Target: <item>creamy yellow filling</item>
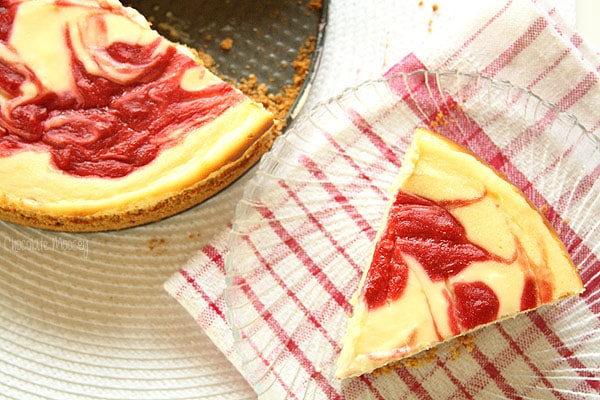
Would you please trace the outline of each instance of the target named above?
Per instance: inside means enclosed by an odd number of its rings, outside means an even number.
[[[212,173],[235,159],[257,139],[250,133],[259,131],[270,123],[271,115],[260,106],[246,99],[210,123],[185,135],[183,140],[176,146],[162,150],[158,157],[149,164],[124,177],[111,179],[72,176],[52,167],[48,153],[39,151],[27,151],[0,158],[0,169],[2,176],[0,180],[0,204],[25,208],[49,215],[86,215],[91,213],[116,212],[133,207],[143,207],[169,197]],[[65,27],[69,29],[77,57],[83,62],[88,72],[124,81],[135,78],[126,68],[119,70],[118,66],[110,70],[99,59],[91,59],[84,46],[105,45],[117,41],[141,44],[152,43],[158,36],[141,15],[131,9],[126,9],[127,16],[107,13],[99,8],[98,1],[77,1],[68,6],[59,6],[50,0],[26,1],[18,8],[10,43],[12,49],[2,46],[0,50],[4,58],[28,65],[49,90],[59,92],[70,91],[74,86],[69,51],[64,39]],[[198,90],[222,81],[201,66],[184,72],[180,85],[184,89],[190,91]],[[21,102],[37,95],[37,90],[29,81],[22,86],[24,97],[8,100],[0,95],[0,105],[5,113],[12,102]],[[99,30],[84,23],[105,24],[102,37],[94,36]],[[163,51],[169,42],[164,41],[155,52]],[[105,1],[102,3],[121,7],[117,1]],[[190,52],[183,46],[176,47],[190,57]],[[179,131],[170,136],[179,135]],[[101,18],[95,19],[97,13]]]
[[[431,282],[424,269],[416,260],[405,256],[405,261],[411,270],[408,288],[400,298],[380,309],[368,310],[358,296],[354,296],[355,307],[342,342],[342,349],[337,365],[337,377],[343,378],[360,375],[406,355],[406,348],[399,353],[396,346],[406,341],[407,331],[415,331],[418,338],[412,345],[413,352],[426,348],[453,335],[448,316],[448,303],[447,298],[454,283],[482,281],[493,290],[499,300],[498,319],[515,315],[521,308],[521,302],[526,276],[533,274],[551,285],[553,301],[582,291],[581,281],[564,247],[542,217],[519,191],[477,158],[465,152],[455,144],[423,129],[417,129],[403,162],[393,194],[399,189],[448,205],[448,209],[463,226],[470,241],[496,256],[498,260],[473,263],[445,282]],[[387,355],[387,359],[370,357],[372,353]],[[357,294],[361,292],[367,271],[364,272]],[[432,335],[432,326],[436,327],[439,338]]]

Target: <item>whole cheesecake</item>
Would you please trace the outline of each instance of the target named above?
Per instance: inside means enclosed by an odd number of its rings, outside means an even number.
[[[341,379],[363,374],[489,324],[579,293],[583,290],[582,282],[564,246],[545,218],[528,200],[522,192],[474,154],[448,139],[423,128],[418,128],[404,157],[392,198],[376,239],[372,256],[353,298],[353,314],[348,322],[337,364],[336,376]]]
[[[0,9],[0,218],[20,224],[53,230],[86,231],[120,229],[158,220],[196,205],[228,185],[250,167],[270,146],[274,138],[269,132],[274,118],[265,109],[208,71],[189,48],[169,41],[159,35],[141,14],[112,0],[18,0],[4,3]]]

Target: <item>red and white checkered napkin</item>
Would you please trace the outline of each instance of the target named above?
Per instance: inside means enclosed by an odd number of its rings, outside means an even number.
[[[335,160],[339,174],[350,177],[357,167],[351,154],[342,152],[342,156],[324,160],[318,155],[300,160],[318,183],[316,192],[286,191],[286,182],[281,182],[277,189],[285,192],[280,200],[282,207],[290,203],[303,212],[294,216],[293,224],[277,221],[278,208],[261,208],[258,216],[270,220],[266,227],[257,222],[270,246],[247,239],[244,264],[256,263],[256,270],[269,272],[269,287],[249,268],[247,276],[236,276],[236,283],[244,289],[233,294],[234,310],[227,310],[223,294],[226,287],[225,260],[235,204],[242,197],[244,187],[258,175],[255,169],[242,180],[203,205],[212,222],[220,218],[222,225],[207,226],[202,248],[188,266],[165,283],[166,290],[186,308],[208,335],[255,388],[261,398],[474,398],[491,397],[574,398],[579,393],[600,393],[600,282],[598,198],[590,198],[590,193],[598,193],[599,163],[572,184],[582,189],[569,198],[548,198],[535,190],[539,182],[520,182],[537,204],[557,204],[548,210],[549,216],[562,229],[561,234],[580,269],[587,290],[580,300],[562,305],[556,310],[543,310],[481,330],[461,341],[448,343],[433,356],[421,360],[417,365],[400,367],[389,375],[362,377],[341,382],[331,380],[333,365],[313,360],[322,360],[320,352],[336,351],[343,319],[330,319],[349,310],[348,297],[355,288],[362,265],[348,257],[345,248],[335,243],[354,243],[354,239],[345,237],[343,231],[329,232],[321,226],[336,216],[313,211],[315,207],[326,211],[325,202],[341,202],[347,219],[360,224],[362,238],[357,238],[356,243],[372,240],[377,226],[377,212],[365,212],[369,207],[344,203],[343,194],[321,172]],[[394,54],[394,47],[386,43],[383,60],[393,56],[403,60],[390,68],[388,74],[419,69],[476,72],[530,89],[544,99],[575,115],[588,130],[598,133],[600,126],[599,58],[579,36],[564,25],[548,2],[540,1],[479,2],[476,7],[462,8],[460,21],[428,34],[426,43],[407,55]],[[378,151],[387,150],[386,161],[395,166],[401,156],[399,149],[379,140],[368,125],[361,125],[362,115],[352,117],[354,127],[366,137],[358,137],[357,148],[362,148],[363,139]],[[350,276],[325,275],[318,268],[329,254],[355,267]],[[347,50],[339,65],[331,62],[323,65],[315,82],[314,94],[319,95],[319,82],[325,86],[352,57]],[[498,151],[495,162],[498,167],[512,168],[495,145],[483,141],[477,150],[488,160]],[[582,224],[563,224],[573,217],[561,210],[564,203],[586,203],[589,216],[572,218]],[[226,315],[231,311],[243,333],[242,354],[234,350],[234,337]],[[303,245],[315,230],[328,237],[329,243],[319,242],[310,247]],[[367,189],[385,200],[382,190],[389,182],[374,182]],[[296,269],[284,273],[275,268],[277,263],[287,264],[290,258],[296,260]],[[293,144],[310,152],[310,142]],[[353,147],[333,140],[331,146]],[[536,141],[527,141],[517,146],[534,146]],[[279,294],[283,291],[288,297],[282,302]],[[542,174],[553,169],[549,162]],[[327,42],[323,62],[328,60]],[[438,13],[443,17],[443,2]],[[385,168],[378,164],[370,168]]]

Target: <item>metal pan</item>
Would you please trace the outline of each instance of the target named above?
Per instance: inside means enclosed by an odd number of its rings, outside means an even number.
[[[295,101],[288,102],[285,115],[286,119],[295,116],[299,111],[310,87],[312,77],[317,69],[326,25],[327,1],[269,0],[258,1],[238,0],[203,1],[187,0],[130,0],[124,4],[134,7],[152,22],[154,28],[166,37],[209,55],[215,61],[211,67],[218,75],[231,82],[246,80],[253,73],[257,82],[265,85],[269,94],[289,94],[289,88],[297,86]],[[301,77],[294,64],[305,50],[310,46],[310,53],[303,56],[310,57],[308,68],[300,67]]]

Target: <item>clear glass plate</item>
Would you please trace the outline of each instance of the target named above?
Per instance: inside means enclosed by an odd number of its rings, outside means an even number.
[[[242,371],[261,398],[400,398],[410,394],[420,397],[451,398],[511,397],[562,398],[585,393],[600,393],[600,260],[600,144],[571,117],[527,91],[507,83],[471,75],[418,71],[362,84],[317,107],[296,120],[263,159],[237,207],[226,260],[228,318],[234,330],[235,346],[243,361]],[[350,307],[348,301],[356,289],[401,160],[415,127],[427,126],[463,144],[501,171],[543,210],[577,264],[586,288],[585,295],[488,327],[409,360],[387,374],[372,374],[339,382],[334,377],[335,363]]]

